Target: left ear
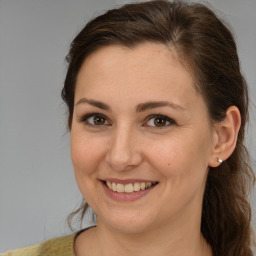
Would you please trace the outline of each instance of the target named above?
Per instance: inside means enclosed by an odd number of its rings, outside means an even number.
[[[221,163],[217,161],[220,159],[224,161],[230,157],[230,156],[233,152],[236,146],[238,133],[241,125],[241,117],[239,109],[235,106],[232,106],[227,109],[225,118],[221,121],[216,123],[214,126],[215,131],[214,136],[213,145],[213,149],[208,165],[211,167],[216,167],[220,165]]]

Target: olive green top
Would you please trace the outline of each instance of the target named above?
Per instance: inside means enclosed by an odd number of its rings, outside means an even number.
[[[4,254],[1,254],[0,256],[75,256],[74,251],[74,241],[77,234],[78,233],[74,233],[74,234],[62,237],[47,240],[42,243],[35,245],[23,248],[10,251]]]

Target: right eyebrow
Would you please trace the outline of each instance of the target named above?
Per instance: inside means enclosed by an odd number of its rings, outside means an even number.
[[[85,98],[81,98],[77,103],[75,103],[76,106],[80,104],[82,104],[86,103],[95,107],[99,108],[103,110],[110,111],[111,113],[111,109],[110,106],[102,102],[90,99]]]
[[[172,108],[176,110],[183,111],[185,111],[185,108],[182,106],[169,101],[153,101],[151,102],[146,102],[138,105],[137,108],[137,112],[141,112],[152,109],[156,108],[161,107],[167,106]]]

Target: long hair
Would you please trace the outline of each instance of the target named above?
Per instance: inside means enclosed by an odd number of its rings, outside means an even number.
[[[73,116],[74,96],[77,75],[86,57],[100,48],[110,45],[121,45],[132,48],[145,42],[161,43],[170,47],[176,51],[181,60],[191,71],[194,77],[196,87],[206,102],[210,118],[214,122],[219,122],[225,118],[226,110],[233,105],[237,107],[241,114],[241,126],[238,136],[237,146],[231,156],[217,168],[209,168],[208,176],[203,201],[201,231],[207,242],[211,245],[214,256],[252,256],[251,246],[253,233],[251,227],[251,209],[248,199],[248,194],[254,182],[255,178],[250,165],[248,153],[244,145],[244,136],[246,123],[248,119],[248,91],[246,83],[241,73],[236,44],[228,26],[221,21],[212,10],[204,5],[196,3],[186,3],[182,1],[169,2],[164,0],[155,0],[146,2],[129,4],[119,8],[111,10],[102,15],[95,18],[86,25],[73,41],[67,59],[69,65],[62,94],[62,98],[67,104],[69,110],[68,125],[70,130]],[[69,216],[71,217],[80,212],[83,219],[87,206],[83,200],[81,207]]]

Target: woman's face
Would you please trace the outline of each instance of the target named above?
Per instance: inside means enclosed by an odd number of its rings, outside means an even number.
[[[190,73],[180,62],[174,51],[161,44],[146,43],[131,49],[120,46],[109,46],[96,51],[85,60],[78,75],[75,94],[75,102],[71,133],[71,150],[74,169],[78,185],[83,196],[96,213],[100,225],[124,232],[141,232],[156,228],[177,225],[200,225],[202,201],[209,162],[213,157],[214,128],[210,124],[206,105],[201,95],[195,90],[193,78]]]

